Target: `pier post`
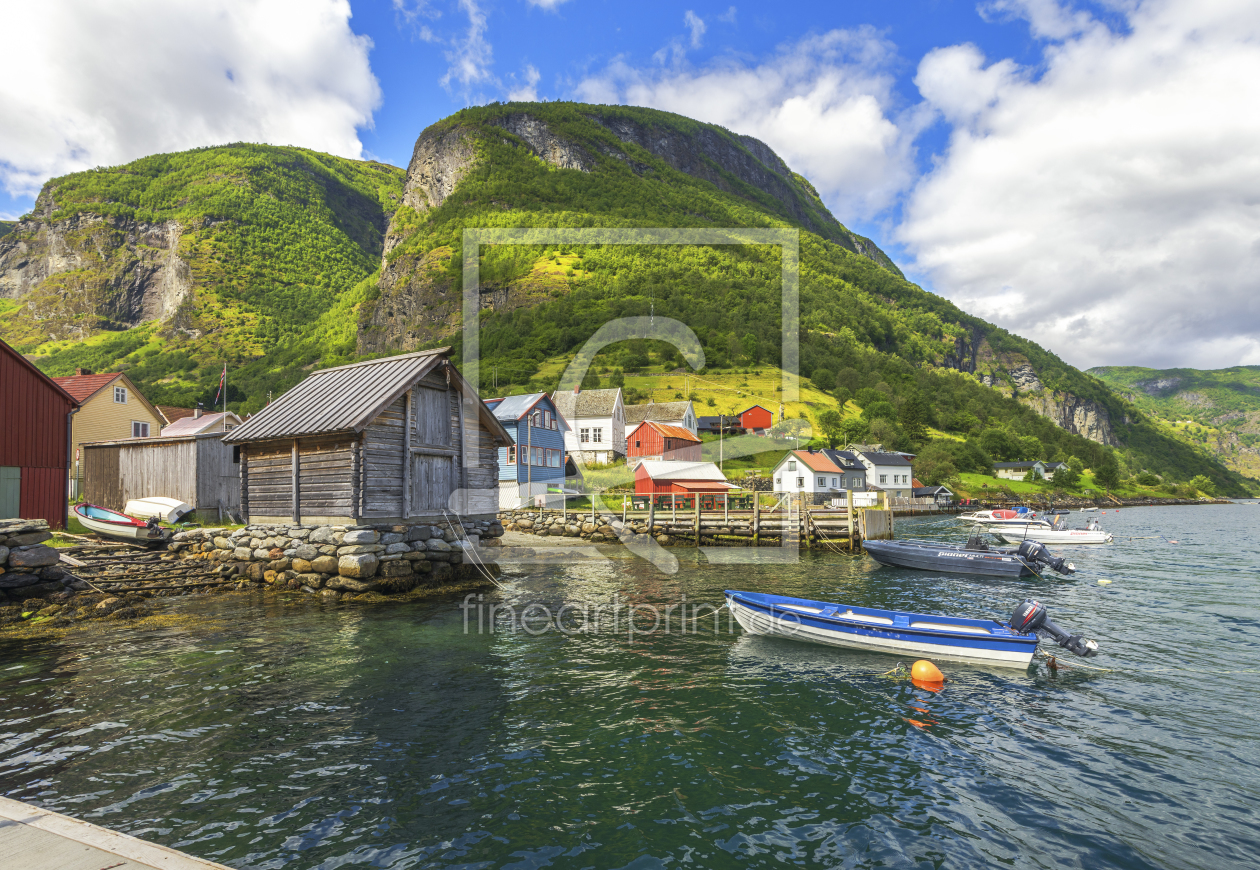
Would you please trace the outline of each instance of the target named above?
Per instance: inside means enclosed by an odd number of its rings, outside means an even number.
[[[759,543],[760,521],[760,511],[759,494],[754,491],[753,500],[752,539],[755,545]]]
[[[696,492],[694,504],[694,526],[695,546],[700,547],[701,525],[701,503],[700,494]]]

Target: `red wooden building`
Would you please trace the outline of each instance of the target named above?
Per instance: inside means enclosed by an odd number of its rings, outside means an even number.
[[[759,405],[755,405],[739,414],[740,426],[748,431],[769,429],[773,424],[773,412]]]
[[[738,488],[728,482],[715,463],[648,459],[642,461],[635,471],[635,495],[666,494],[670,493],[723,492]]]
[[[685,428],[653,421],[643,421],[627,434],[627,456],[633,464],[644,459],[685,460],[696,463],[702,460],[701,440]]]
[[[5,342],[0,341],[0,518],[46,519],[53,528],[64,528],[67,514],[71,416],[80,406],[76,400]]]

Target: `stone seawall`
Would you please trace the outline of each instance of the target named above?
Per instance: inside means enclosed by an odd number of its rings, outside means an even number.
[[[89,587],[71,577],[59,563],[59,550],[44,544],[53,537],[46,520],[0,520],[0,604],[17,603],[50,595],[75,592]]]
[[[482,570],[466,555],[468,546],[495,546],[505,529],[496,521],[414,525],[367,525],[347,526],[253,525],[233,530],[208,528],[177,533],[168,548],[186,559],[201,559],[216,563],[216,571],[225,578],[239,578],[241,586],[251,583],[305,592],[330,599],[406,593],[419,586],[440,585],[455,580],[476,579]]]

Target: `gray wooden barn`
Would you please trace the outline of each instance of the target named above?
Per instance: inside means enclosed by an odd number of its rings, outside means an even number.
[[[121,511],[128,500],[157,496],[174,498],[193,506],[200,522],[218,522],[240,511],[240,480],[236,448],[223,442],[223,432],[196,435],[172,436],[84,443],[82,449],[83,494],[86,502]]]
[[[442,519],[444,510],[465,517],[492,518],[498,505],[498,446],[513,443],[509,434],[449,361],[448,347],[316,371],[226,436],[225,442],[239,446],[242,511],[254,523],[363,524]]]

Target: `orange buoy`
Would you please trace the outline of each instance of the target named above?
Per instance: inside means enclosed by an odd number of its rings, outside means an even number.
[[[942,672],[932,663],[926,660],[919,660],[914,663],[911,669],[911,675],[912,679],[919,680],[926,682],[943,682],[945,678]]]

